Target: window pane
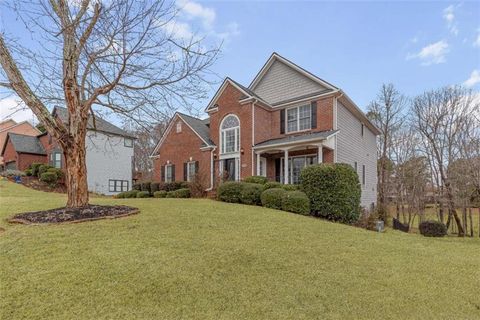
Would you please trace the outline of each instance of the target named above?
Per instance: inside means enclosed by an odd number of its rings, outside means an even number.
[[[298,108],[293,108],[295,109],[291,109],[287,110],[287,132],[297,131],[298,129],[297,125],[298,127],[297,116]]]
[[[311,117],[310,106],[308,105],[303,106],[299,107],[299,130],[306,130],[311,128]]]
[[[227,130],[229,131],[225,131],[225,152],[235,152],[235,141],[236,139],[235,134],[235,130]]]
[[[187,180],[192,182],[195,176],[195,162],[189,162],[187,166]]]
[[[239,122],[237,117],[232,115],[229,116],[223,120],[222,127],[222,129],[227,129],[237,127],[239,126]]]

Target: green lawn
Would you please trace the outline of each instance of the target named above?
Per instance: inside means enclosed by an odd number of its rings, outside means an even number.
[[[0,319],[296,319],[480,319],[480,240],[451,238],[433,239],[389,230],[383,234],[265,208],[221,203],[209,200],[155,199],[122,199],[94,198],[91,202],[101,204],[126,204],[140,207],[140,215],[117,219],[75,224],[47,226],[8,225],[5,219],[18,212],[51,208],[63,205],[66,199],[63,195],[38,192],[4,181],[0,185],[0,226],[6,230],[0,233]]]

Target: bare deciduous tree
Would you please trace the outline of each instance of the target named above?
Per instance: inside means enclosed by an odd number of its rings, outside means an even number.
[[[375,101],[371,102],[368,108],[367,115],[375,124],[380,130],[381,134],[378,140],[377,146],[379,159],[378,174],[378,203],[379,211],[386,214],[387,210],[387,187],[389,183],[389,172],[388,163],[392,156],[392,135],[401,127],[404,120],[404,116],[403,112],[407,103],[407,99],[400,93],[396,89],[393,84],[384,84],[381,89]]]
[[[63,149],[66,165],[67,207],[76,207],[88,205],[85,153],[85,140],[88,117],[97,114],[114,114],[142,125],[160,118],[167,110],[181,105],[188,107],[192,101],[206,97],[205,76],[218,54],[218,47],[207,48],[203,38],[193,36],[188,40],[178,37],[170,27],[176,20],[178,10],[171,2],[150,0],[140,1],[134,0],[94,1],[42,0],[35,3],[24,0],[16,0],[4,5],[18,14],[35,41],[22,42],[7,36],[6,32],[0,33],[0,86],[15,92],[32,111]],[[49,108],[56,104],[65,105],[70,115],[67,124],[49,114]]]
[[[448,172],[449,166],[461,157],[462,146],[466,136],[473,130],[478,127],[478,123],[473,115],[478,109],[478,104],[473,101],[471,92],[460,87],[447,87],[441,89],[427,92],[415,98],[412,107],[413,122],[417,131],[421,134],[424,148],[431,157],[433,163],[438,172],[444,190],[449,214],[447,222],[447,227],[453,217],[457,226],[459,236],[464,236],[465,232],[455,206],[455,196],[451,179]]]

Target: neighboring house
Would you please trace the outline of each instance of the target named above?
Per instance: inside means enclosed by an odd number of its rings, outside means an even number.
[[[133,158],[134,137],[125,131],[106,121],[98,117],[94,119],[91,115],[87,123],[86,153],[87,177],[89,191],[108,195],[112,195],[124,191],[130,190],[132,186]],[[16,150],[20,147],[32,151],[33,145],[35,140],[38,148],[36,152],[42,150],[41,158],[37,158],[34,162],[40,162],[47,163],[57,168],[65,168],[65,161],[62,150],[53,137],[47,131],[29,140],[23,137],[22,141],[16,142],[17,137],[14,137],[5,143],[1,154],[11,159],[10,155],[12,147]],[[68,122],[68,114],[67,109],[60,107],[55,107],[51,114],[58,117],[64,122]],[[15,163],[18,165],[14,169],[25,170],[28,166],[23,163],[31,163],[32,161],[23,160],[25,156]],[[9,138],[12,138],[12,134],[9,134]],[[24,151],[20,154],[27,154]]]
[[[298,183],[301,169],[309,164],[338,162],[350,164],[358,173],[362,189],[361,205],[368,208],[376,202],[377,174],[376,137],[380,132],[342,90],[319,78],[274,52],[247,88],[227,77],[205,109],[210,118],[203,120],[180,113],[175,114],[153,152],[156,179],[163,181],[190,180],[196,172],[208,178],[209,190],[214,189],[220,180],[239,180],[254,175],[261,175],[283,183]]]
[[[5,163],[4,165],[5,169],[21,170],[24,171],[33,163],[44,163],[46,159],[46,150],[37,137],[13,133],[9,132],[5,141],[2,147],[1,154],[3,157]]]
[[[0,122],[0,149],[4,144],[8,133],[15,133],[28,136],[36,136],[41,133],[41,132],[29,123],[30,122],[25,121],[18,123],[11,119],[7,119],[7,120]],[[0,170],[4,168],[5,164],[3,159],[0,155]]]

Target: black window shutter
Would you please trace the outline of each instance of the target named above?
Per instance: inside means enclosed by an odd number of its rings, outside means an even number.
[[[311,128],[313,129],[317,128],[317,103],[316,101],[312,101],[311,104]]]
[[[176,181],[175,180],[175,165],[172,165],[172,182]]]
[[[199,161],[195,161],[195,173],[198,173],[199,171]]]
[[[183,165],[184,171],[184,181],[187,181],[187,163],[186,161]]]
[[[278,182],[280,182],[281,178],[280,176],[281,172],[281,160],[282,159],[279,158],[275,159],[275,180]]]
[[[280,112],[280,134],[284,134],[285,132],[285,109],[282,109]]]
[[[164,182],[165,180],[165,167],[163,164],[161,167],[161,182]]]

